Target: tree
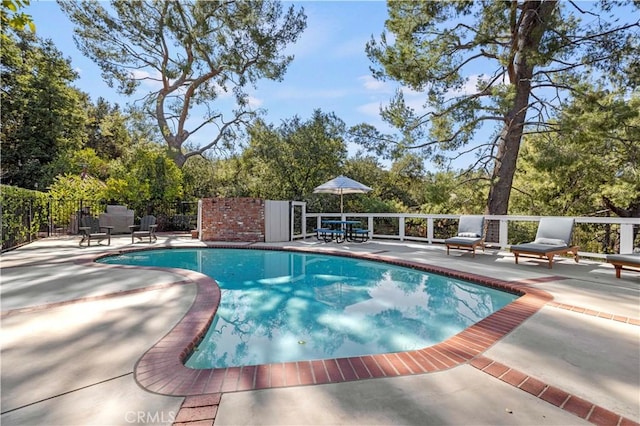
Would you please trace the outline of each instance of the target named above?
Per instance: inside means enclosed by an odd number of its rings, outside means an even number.
[[[106,159],[114,159],[122,156],[126,148],[130,146],[132,143],[127,124],[128,117],[121,113],[119,105],[113,106],[103,98],[99,96],[95,105],[91,105],[88,111],[87,136],[86,147],[94,149],[98,155]]]
[[[76,26],[75,39],[78,48],[99,65],[108,84],[119,82],[118,91],[131,96],[142,83],[155,86],[144,98],[144,109],[156,122],[174,160],[180,168],[190,156],[199,155],[212,148],[232,145],[242,127],[254,117],[245,88],[249,84],[254,85],[262,78],[280,81],[293,57],[282,53],[287,44],[295,42],[306,25],[306,15],[292,6],[283,14],[281,2],[273,0],[238,1],[112,1],[109,10],[96,1],[58,1],[62,9]],[[186,140],[196,132],[205,133],[207,139],[199,148],[183,153]],[[224,109],[225,97],[231,94],[235,98],[235,108]],[[212,106],[213,102],[219,103],[217,109]]]
[[[112,164],[110,176],[106,181],[108,189],[108,198],[113,199],[126,204],[137,212],[140,216],[151,213],[156,208],[175,202],[183,195],[182,178],[182,172],[177,166],[166,154],[165,150],[156,144],[147,142],[140,142],[130,149],[128,153],[119,160]]]
[[[33,34],[37,30],[31,16],[23,12],[19,12],[19,9],[26,7],[30,4],[30,0],[2,0],[2,5],[0,8],[0,27],[10,27],[17,30],[24,30],[27,26]],[[4,41],[4,33],[3,35],[3,43]]]
[[[15,36],[10,33],[3,34],[1,57],[1,83],[2,89],[0,101],[2,105],[0,139],[2,146],[1,182],[26,188],[33,188],[37,185],[43,188],[51,184],[53,177],[60,172],[53,161],[68,151],[73,151],[81,148],[85,137],[86,112],[89,101],[87,95],[70,86],[77,76],[68,59],[63,58],[50,40],[42,41],[30,33],[18,32]]]
[[[202,156],[193,156],[188,159],[182,168],[184,193],[187,197],[192,197],[196,199],[211,197],[216,196],[216,186],[215,174],[218,168],[216,164],[216,160]]]
[[[357,152],[354,156],[347,159],[340,172],[336,171],[335,174],[342,174],[351,178],[359,182],[369,183],[373,190],[365,194],[351,194],[343,199],[345,211],[358,212],[392,212],[397,211],[395,203],[389,202],[381,199],[381,194],[384,194],[388,187],[387,177],[390,173],[385,170],[380,163],[379,159],[375,156],[361,152]],[[312,211],[339,211],[340,205],[340,197],[329,197],[323,194],[315,194],[309,201]],[[316,200],[320,202],[316,205],[312,202]]]
[[[477,150],[478,160],[472,167],[485,168],[489,173],[488,214],[506,214],[522,136],[526,132],[555,130],[546,123],[554,115],[567,93],[578,95],[577,83],[589,79],[600,79],[606,82],[626,80],[631,88],[638,83],[640,50],[637,32],[640,25],[636,14],[628,13],[614,18],[619,3],[605,0],[593,3],[538,1],[425,2],[395,1],[388,3],[390,17],[384,25],[394,38],[383,33],[379,41],[372,40],[367,46],[368,56],[379,67],[373,70],[376,79],[392,78],[425,95],[424,112],[413,109],[406,102],[402,92],[398,92],[389,106],[382,111],[383,118],[401,130],[401,136],[388,136],[365,124],[352,129],[355,140],[378,151],[396,155],[407,148],[420,148],[427,155],[441,160],[443,153]],[[493,140],[478,142],[472,138],[486,122],[496,125]],[[465,94],[465,85],[477,78],[475,89]],[[638,7],[626,1],[629,9]]]
[[[573,130],[558,134],[554,133],[533,135],[526,137],[514,184],[517,190],[514,207],[521,213],[543,215],[552,214],[589,215],[608,210],[621,217],[640,217],[640,136],[640,93],[635,93],[629,100],[619,93],[609,93],[605,91],[591,89],[590,96],[573,99],[560,115],[557,123],[559,127]]]
[[[309,120],[303,121],[297,116],[289,120],[284,120],[278,129],[259,120],[249,129],[250,143],[243,155],[250,163],[250,175],[260,178],[261,188],[256,196],[275,199],[301,200],[313,191],[315,187],[332,177],[343,165],[347,155],[346,145],[344,141],[345,123],[333,114],[326,114],[316,109]]]

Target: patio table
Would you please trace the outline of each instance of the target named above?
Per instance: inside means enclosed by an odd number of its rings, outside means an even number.
[[[322,224],[330,226],[333,230],[340,230],[344,232],[344,238],[348,241],[353,241],[356,234],[354,230],[354,225],[359,225],[362,223],[358,220],[322,220]],[[336,242],[341,242],[340,240]]]

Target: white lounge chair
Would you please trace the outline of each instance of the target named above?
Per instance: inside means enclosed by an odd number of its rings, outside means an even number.
[[[548,267],[552,269],[553,259],[555,255],[571,253],[573,255],[575,262],[579,262],[578,250],[578,246],[571,245],[574,223],[574,219],[565,217],[545,217],[540,220],[537,231],[535,240],[533,242],[515,245],[511,246],[510,248],[515,257],[515,263],[518,264],[519,256],[526,257],[548,258]]]
[[[472,251],[472,257],[475,257],[475,247],[482,247],[484,252],[484,216],[480,216],[462,215],[459,220],[457,233],[456,237],[452,237],[445,240],[445,244],[447,249],[447,255],[449,255],[450,248]]]

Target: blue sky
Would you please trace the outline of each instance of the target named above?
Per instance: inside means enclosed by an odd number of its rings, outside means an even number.
[[[349,126],[365,122],[375,126],[384,133],[392,130],[379,117],[380,106],[387,105],[398,86],[398,83],[377,81],[372,77],[369,69],[372,65],[365,53],[365,45],[373,37],[378,39],[384,28],[384,23],[387,17],[386,1],[296,1],[294,5],[303,7],[307,16],[307,28],[297,43],[289,48],[288,52],[296,55],[281,83],[265,80],[259,82],[256,90],[249,90],[252,106],[267,110],[265,121],[276,125],[297,115],[303,120],[309,119],[314,109],[320,109],[326,113],[333,112]],[[65,57],[69,58],[81,77],[74,84],[81,90],[89,94],[94,102],[99,96],[123,106],[132,101],[119,95],[102,80],[100,69],[77,50],[73,41],[73,29],[69,20],[60,10],[55,1],[33,1],[24,11],[32,16],[36,25],[38,36],[52,40]],[[424,95],[410,90],[404,90],[406,103],[419,110],[423,103]],[[488,70],[470,70],[470,80],[462,92],[471,92],[479,74]],[[454,167],[464,167],[473,162],[474,153],[467,153],[454,162]],[[493,128],[487,128],[478,132],[475,137],[476,143],[487,141]],[[195,133],[189,139],[190,143],[199,144],[206,138],[202,133]],[[350,155],[354,155],[358,147],[349,146]],[[623,16],[622,9],[613,11]],[[595,18],[585,15],[589,20]]]
[[[257,90],[250,90],[252,105],[267,109],[266,121],[278,125],[284,120],[297,115],[304,120],[310,118],[314,109],[321,109],[324,113],[333,112],[349,126],[364,122],[383,128],[385,126],[379,116],[380,105],[388,103],[396,87],[393,83],[381,83],[372,78],[369,68],[371,64],[365,53],[365,45],[374,35],[377,39],[384,28],[384,22],[387,16],[386,2],[380,1],[331,2],[325,1],[304,1],[294,3],[304,8],[307,15],[307,28],[298,42],[288,50],[295,55],[282,82],[262,81],[258,83]],[[119,95],[102,80],[100,68],[78,51],[73,40],[73,26],[54,1],[34,1],[24,10],[34,18],[37,36],[52,40],[65,57],[71,58],[72,66],[79,72],[80,78],[74,84],[81,90],[89,94],[94,101],[100,96],[112,102],[123,105],[131,100]]]

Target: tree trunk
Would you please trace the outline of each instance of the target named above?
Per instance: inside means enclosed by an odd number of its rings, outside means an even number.
[[[169,151],[169,155],[170,157],[175,163],[179,168],[182,168],[186,161],[186,157],[182,152],[181,148],[176,148],[172,146],[170,146]]]
[[[516,28],[516,32],[513,36],[514,42],[513,60],[508,69],[510,82],[515,88],[515,95],[513,107],[505,114],[504,126],[499,138],[489,194],[486,213],[490,215],[504,215],[508,213],[510,193],[517,162],[520,145],[527,113],[534,65],[526,60],[536,52],[544,33],[547,29],[547,24],[556,6],[557,1],[530,1],[524,3],[520,24]]]

